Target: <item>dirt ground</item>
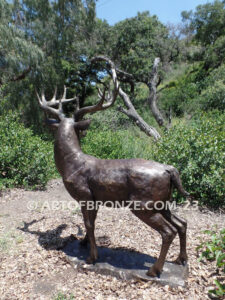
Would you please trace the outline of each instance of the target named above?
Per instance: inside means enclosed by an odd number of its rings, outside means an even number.
[[[85,232],[81,213],[79,208],[65,190],[61,180],[50,181],[46,191],[27,191],[15,189],[3,193],[0,197],[0,300],[27,299],[105,299],[179,299],[207,299],[209,290],[217,276],[214,263],[202,263],[197,261],[198,255],[195,248],[205,236],[202,231],[208,229],[212,229],[215,224],[219,229],[225,226],[224,214],[207,211],[202,212],[192,208],[188,209],[178,208],[178,214],[188,220],[188,244],[187,249],[189,257],[189,275],[186,288],[171,288],[167,286],[161,286],[155,283],[135,281],[123,281],[109,276],[97,275],[91,272],[75,271],[67,261],[64,252],[59,249],[75,236],[80,239],[84,236]],[[161,239],[158,233],[147,227],[126,209],[111,209],[102,207],[99,211],[96,223],[96,236],[98,245],[106,245],[113,248],[119,247],[135,250],[153,256],[158,256],[161,243]],[[167,260],[174,260],[177,256],[179,249],[178,237],[176,237],[168,253]]]

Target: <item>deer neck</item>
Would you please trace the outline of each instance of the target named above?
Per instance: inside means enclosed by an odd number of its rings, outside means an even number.
[[[84,163],[83,153],[80,147],[80,143],[77,135],[74,128],[74,121],[71,119],[64,119],[60,124],[57,132],[54,149],[54,153],[56,166],[59,172],[63,177],[68,175],[67,173],[75,170],[81,167]]]

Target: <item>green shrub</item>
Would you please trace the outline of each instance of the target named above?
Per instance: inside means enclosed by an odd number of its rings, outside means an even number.
[[[205,80],[205,82],[207,86],[210,85],[214,84],[215,82],[219,80],[223,80],[224,84],[225,84],[225,64],[222,65],[216,69],[212,70],[208,77]]]
[[[89,130],[86,136],[82,141],[82,148],[84,152],[99,158],[106,159],[114,159],[137,158],[142,158],[149,159],[151,156],[151,150],[152,140],[146,137],[146,135],[134,127],[132,127],[128,130],[117,130],[119,131],[103,130],[93,131]]]
[[[199,102],[202,109],[205,110],[217,109],[224,110],[225,108],[225,85],[223,81],[221,80],[217,81],[216,81],[214,85],[210,86],[202,92],[200,97],[199,98]]]
[[[12,113],[8,113],[6,116],[0,115],[0,142],[1,146],[0,151],[0,189],[16,186],[21,187],[31,188],[44,187],[50,178],[56,175],[56,171],[53,159],[52,143],[43,141],[40,137],[34,136],[31,130],[26,128],[18,121],[18,117]]]
[[[225,108],[225,65],[221,65],[221,66],[215,69],[205,71],[203,63],[198,63],[200,64],[193,65],[186,69],[185,73],[178,78],[174,78],[170,82],[166,84],[166,88],[161,91],[160,95],[160,99],[159,103],[162,110],[168,112],[171,107],[174,116],[182,116],[186,112],[193,113],[197,110],[199,111],[203,111],[215,109],[224,110]]]
[[[163,163],[174,165],[176,167],[180,170],[183,183],[186,189],[202,204],[217,208],[225,205],[225,174],[224,170],[225,162],[225,132],[224,128],[225,120],[225,115],[218,112],[215,112],[210,114],[197,115],[196,120],[194,120],[187,125],[181,124],[176,125],[167,133],[164,136],[154,148],[153,155],[153,159]]]
[[[201,250],[201,254],[199,258],[199,261],[207,260],[210,261],[214,261],[216,262],[216,266],[221,272],[225,273],[225,228],[219,232],[219,233],[214,230],[207,230],[203,232],[211,237],[206,241],[201,241],[200,245],[196,248],[197,251]],[[216,288],[212,290],[209,291],[209,293],[216,296],[221,297],[225,296],[225,284],[222,284],[219,280],[215,280],[215,282]]]
[[[225,35],[224,35],[220,37],[211,45],[209,45],[204,54],[204,63],[206,68],[213,68],[217,67],[223,63],[224,62],[225,54]]]
[[[54,296],[54,300],[74,300],[75,299],[73,295],[72,294],[69,296],[67,296],[61,292],[59,292],[56,296],[55,298]]]
[[[198,64],[187,67],[182,75],[181,73],[178,78],[174,78],[170,82],[166,84],[166,88],[162,90],[160,94],[159,103],[162,110],[168,112],[171,107],[174,116],[182,116],[186,112],[192,111],[196,109],[195,103],[193,109],[193,100],[196,99],[199,95],[202,87],[202,83],[205,77],[205,72],[201,64]]]
[[[208,77],[204,80],[204,88],[201,93],[201,95],[195,100],[196,104],[198,102],[200,106],[200,109],[205,110],[219,109],[221,111],[225,109],[225,65],[223,65],[218,68],[212,71]]]
[[[122,151],[123,138],[122,140],[123,132],[124,131],[114,131],[116,132],[109,130],[92,130],[90,129],[87,133],[86,137],[82,141],[82,149],[84,152],[99,158],[106,159],[111,159],[126,158],[126,154]]]

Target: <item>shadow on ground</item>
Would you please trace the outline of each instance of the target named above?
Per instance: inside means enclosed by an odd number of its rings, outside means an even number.
[[[65,237],[61,237],[62,232],[66,229],[67,225],[63,224],[59,225],[57,228],[43,232],[36,230],[30,230],[29,227],[34,224],[43,220],[44,216],[41,220],[34,220],[28,223],[24,221],[24,226],[18,229],[24,232],[36,235],[39,243],[42,247],[48,250],[60,250],[65,253],[68,261],[75,269],[87,270],[104,275],[110,275],[125,280],[136,279],[159,282],[164,285],[177,286],[185,286],[185,280],[187,277],[188,271],[188,267],[179,266],[165,261],[163,271],[158,278],[153,278],[146,275],[146,271],[153,265],[156,259],[148,255],[139,252],[126,249],[111,248],[104,246],[98,247],[98,253],[99,257],[95,264],[89,265],[85,262],[89,254],[89,245],[86,247],[82,247],[76,236],[72,235]],[[103,242],[108,242],[107,237],[101,237]],[[78,226],[78,235],[81,235],[81,230]]]
[[[44,216],[43,218],[29,222],[24,222],[24,226],[19,228],[18,229],[24,232],[38,236],[38,242],[44,249],[49,250],[61,250],[67,255],[71,257],[75,257],[79,260],[85,261],[89,254],[89,245],[86,247],[82,247],[80,244],[80,240],[78,240],[76,236],[72,235],[65,237],[61,237],[62,232],[67,228],[67,224],[61,224],[56,228],[52,230],[43,231],[35,230],[31,230],[29,227],[36,223],[40,222],[45,219]],[[106,246],[110,244],[109,238],[106,236],[97,238],[97,243],[101,245],[98,248],[99,257],[96,263],[107,263],[117,268],[138,269],[147,270],[149,264],[153,264],[156,259],[148,255],[124,248],[110,248]],[[78,225],[78,235],[82,235],[82,231]]]

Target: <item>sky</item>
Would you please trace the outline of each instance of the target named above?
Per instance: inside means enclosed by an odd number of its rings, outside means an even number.
[[[119,21],[132,17],[136,16],[138,12],[142,12],[148,10],[150,13],[150,15],[157,15],[160,21],[165,24],[170,23],[176,24],[181,22],[181,12],[185,10],[195,10],[195,7],[202,4],[206,4],[208,2],[212,2],[214,1],[200,0],[98,0],[96,5],[97,9],[97,17],[101,19],[105,19],[110,25],[113,25]]]

